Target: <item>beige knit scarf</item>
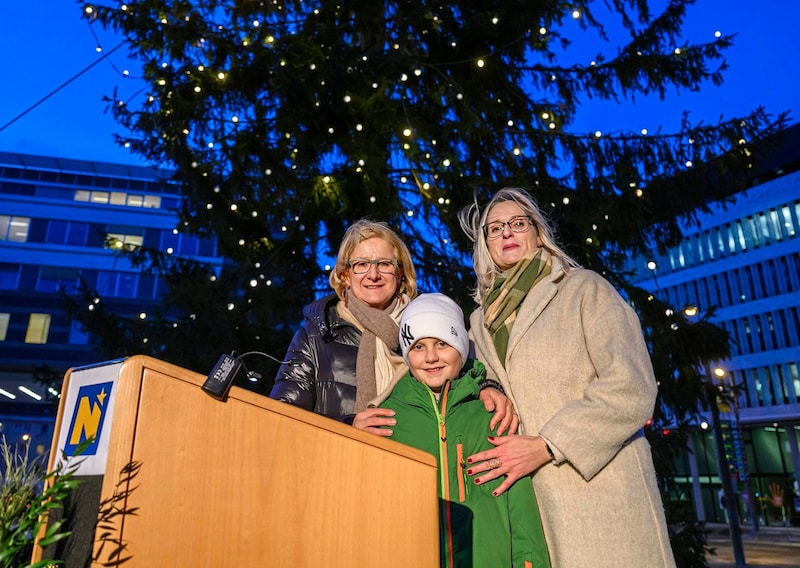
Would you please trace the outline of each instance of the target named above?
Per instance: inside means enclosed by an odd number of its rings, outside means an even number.
[[[368,402],[376,397],[390,382],[397,368],[404,364],[402,357],[396,353],[399,343],[399,328],[398,323],[401,313],[411,300],[405,295],[397,298],[384,310],[373,308],[358,300],[350,289],[346,292],[347,303],[338,303],[338,314],[361,330],[362,336],[359,344],[356,365],[356,396],[354,414],[367,408]]]

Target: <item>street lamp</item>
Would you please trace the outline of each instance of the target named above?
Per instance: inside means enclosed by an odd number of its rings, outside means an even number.
[[[725,451],[718,398],[726,390],[722,384],[716,384],[712,378],[706,389],[706,397],[711,411],[714,431],[714,435],[718,458],[719,474],[722,486],[729,526],[734,558],[736,566],[746,566],[742,538],[736,501],[736,496],[730,474],[730,465]],[[716,368],[713,374],[722,378],[725,374],[724,369]]]

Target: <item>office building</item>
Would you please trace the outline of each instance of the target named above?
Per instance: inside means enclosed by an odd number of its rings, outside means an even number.
[[[115,311],[146,316],[148,307],[155,306],[164,288],[158,276],[137,270],[117,248],[142,245],[221,266],[214,241],[187,236],[176,231],[181,198],[178,185],[169,181],[167,173],[151,168],[0,152],[0,421],[8,443],[30,442],[33,454],[49,450],[55,414],[54,404],[46,402],[59,394],[56,389],[48,393],[36,377],[62,377],[66,369],[96,362],[99,356],[78,324],[67,320],[62,293],[74,294],[82,281]]]
[[[685,309],[689,315],[717,308],[712,321],[727,330],[731,339],[731,359],[709,362],[709,379],[733,388],[735,403],[722,406],[721,425],[726,455],[738,497],[740,516],[744,522],[772,525],[800,524],[800,307],[800,124],[788,129],[788,139],[775,153],[756,186],[735,196],[735,201],[725,207],[713,205],[710,213],[699,213],[697,226],[686,227],[682,242],[662,255],[636,257],[630,266],[637,271],[639,285],[677,309]],[[682,459],[682,479],[700,520],[726,522],[711,413],[707,415],[691,440],[692,451]]]

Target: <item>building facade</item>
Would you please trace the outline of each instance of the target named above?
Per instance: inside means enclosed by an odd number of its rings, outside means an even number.
[[[724,452],[734,484],[740,519],[748,525],[800,525],[800,286],[800,173],[794,160],[771,171],[769,178],[735,197],[733,205],[711,207],[711,212],[698,215],[698,226],[686,227],[682,242],[662,255],[635,258],[631,264],[639,276],[637,284],[686,314],[700,314],[714,308],[713,322],[727,330],[731,339],[731,359],[709,363],[708,375],[734,395],[731,404],[722,404],[719,426],[724,444]],[[715,447],[713,413],[709,412],[697,425],[697,431],[690,442],[691,451],[680,459],[681,478],[700,521],[726,522],[718,452]]]
[[[221,266],[214,241],[187,236],[176,231],[181,200],[178,185],[169,182],[165,173],[151,168],[0,152],[0,422],[8,444],[30,443],[31,453],[49,451],[55,412],[52,400],[59,392],[48,393],[34,377],[47,374],[61,376],[70,368],[97,362],[98,355],[77,323],[68,321],[62,293],[73,294],[81,281],[94,290],[117,312],[147,315],[148,308],[156,305],[165,288],[159,277],[132,267],[125,256],[117,254],[118,247],[142,245]]]

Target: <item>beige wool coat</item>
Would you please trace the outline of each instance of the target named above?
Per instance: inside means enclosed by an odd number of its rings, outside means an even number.
[[[533,287],[522,304],[510,334],[505,368],[499,360],[479,307],[472,315],[470,333],[478,359],[485,363],[489,377],[499,380],[516,407],[521,421],[521,433],[542,436],[549,441],[559,463],[544,465],[531,476],[541,512],[553,568],[654,568],[675,567],[649,445],[641,430],[653,412],[657,386],[638,317],[614,288],[598,274],[581,268],[564,273],[561,262],[554,257],[551,275]]]

